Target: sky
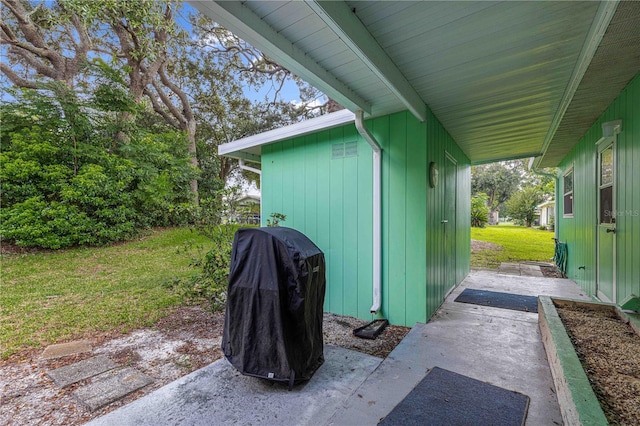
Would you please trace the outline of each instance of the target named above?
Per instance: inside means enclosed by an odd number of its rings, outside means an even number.
[[[265,96],[273,95],[273,90],[270,85],[266,85],[260,88],[248,87],[244,87],[244,93],[247,98],[253,101],[260,101],[264,100]],[[282,100],[296,103],[300,102],[299,90],[294,81],[287,80],[285,83],[281,91],[281,96]],[[187,18],[191,13],[199,13],[197,9],[185,2],[182,7],[182,10],[176,20],[184,28],[189,31],[190,31],[192,27]]]

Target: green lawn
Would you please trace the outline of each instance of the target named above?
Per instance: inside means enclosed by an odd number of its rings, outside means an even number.
[[[103,330],[125,330],[150,325],[166,313],[167,309],[182,302],[174,293],[162,284],[167,281],[188,276],[194,272],[189,266],[189,256],[179,251],[191,244],[209,247],[209,240],[186,228],[154,230],[146,236],[133,241],[104,248],[82,248],[23,255],[3,256],[0,286],[0,357],[4,358],[24,348],[38,347],[67,339],[80,337],[86,333]]]
[[[479,267],[496,268],[503,262],[516,263],[526,261],[550,261],[554,252],[553,232],[505,224],[494,226],[488,226],[484,228],[471,228],[471,239],[488,242],[501,246],[500,250],[480,250],[471,254],[471,267]]]

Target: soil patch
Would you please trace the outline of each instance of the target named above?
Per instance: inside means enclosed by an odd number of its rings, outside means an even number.
[[[620,320],[614,311],[597,310],[579,306],[557,306],[557,310],[563,322],[593,389],[610,424],[619,425],[637,425],[640,418],[640,336],[627,324]]]
[[[540,269],[544,276],[544,277],[551,278],[565,278],[558,270],[556,266],[551,266],[553,265],[546,266],[540,265]]]
[[[224,318],[224,313],[213,313],[201,307],[179,307],[150,328],[138,329],[126,334],[117,332],[88,334],[80,337],[92,341],[93,351],[50,360],[41,359],[42,349],[31,349],[13,355],[7,360],[0,362],[0,425],[79,425],[131,402],[181,377],[207,365],[222,357],[220,347]],[[153,378],[155,382],[122,399],[92,413],[71,395],[83,382],[61,389],[54,384],[45,372],[98,355],[105,355],[121,366],[132,367]],[[366,321],[325,313],[323,331],[325,344],[330,344],[384,358],[393,350],[409,331],[409,327],[389,326],[376,340],[365,340],[353,336],[352,329],[364,325]]]
[[[477,252],[483,250],[492,250],[496,251],[504,249],[503,248],[503,246],[496,244],[488,242],[476,240],[471,240],[471,252]]]

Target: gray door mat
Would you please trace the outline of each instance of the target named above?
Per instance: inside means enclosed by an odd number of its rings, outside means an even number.
[[[59,387],[63,388],[80,381],[97,375],[118,367],[118,365],[104,355],[94,357],[47,372],[47,374]]]
[[[91,384],[78,388],[72,395],[92,411],[119,399],[153,382],[150,377],[130,367],[125,367],[120,369],[112,370],[95,377]]]
[[[379,424],[387,426],[400,425],[404,426],[421,425],[494,426],[520,426],[524,425],[530,400],[528,396],[461,375],[435,366],[425,377]]]
[[[474,304],[527,312],[538,313],[538,300],[537,296],[532,296],[516,294],[466,288],[454,301],[456,302]]]

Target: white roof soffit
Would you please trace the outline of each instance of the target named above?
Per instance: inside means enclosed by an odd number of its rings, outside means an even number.
[[[353,112],[360,109],[372,117],[409,109],[421,121],[428,107],[475,165],[510,158],[536,157],[536,168],[557,164],[638,71],[639,38],[635,37],[640,1],[573,1],[569,2],[537,1],[326,1],[320,0],[242,1],[186,0],[191,4]],[[258,144],[242,152],[259,156]]]
[[[191,0],[188,2],[200,11],[252,45],[259,47],[261,51],[272,58],[276,58],[280,64],[320,90],[340,104],[353,111],[360,109],[370,114],[371,106],[369,102],[356,93],[313,60],[303,51],[290,42],[287,38],[276,31],[256,15],[247,7],[238,1]]]
[[[345,109],[318,117],[244,138],[229,143],[223,144],[218,147],[218,154],[236,158],[240,158],[255,162],[260,162],[260,147],[263,145],[276,142],[283,140],[306,135],[317,131],[329,129],[353,122],[355,121],[355,115],[351,112]]]
[[[640,1],[622,1],[618,5],[607,29],[566,111],[562,117],[560,124],[545,148],[544,155],[535,159],[534,168],[556,167],[627,85],[640,71],[640,27],[638,23],[640,19]]]
[[[325,23],[345,43],[390,90],[406,107],[413,115],[421,121],[426,121],[426,104],[421,98],[394,63],[346,3],[339,1],[328,1],[304,0],[307,4]]]
[[[548,130],[542,148],[542,155],[534,162],[534,168],[539,168],[542,160],[559,126],[591,62],[613,17],[618,5],[618,0],[607,1],[601,2],[586,39],[582,50],[568,84],[565,89],[561,102],[556,112]]]

